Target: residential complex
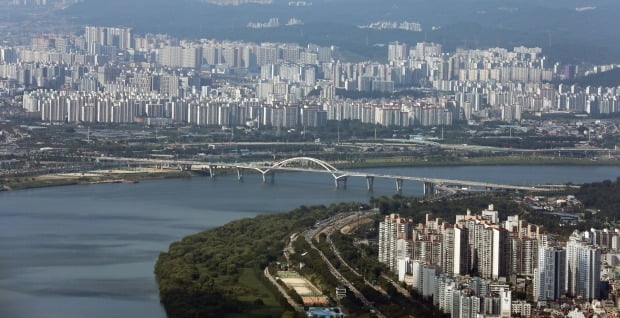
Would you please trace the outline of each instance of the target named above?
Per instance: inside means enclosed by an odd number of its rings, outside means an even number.
[[[620,112],[618,88],[582,87],[550,84],[552,80],[574,78],[578,70],[574,67],[547,63],[540,48],[516,47],[512,49],[460,50],[446,54],[439,44],[423,42],[412,46],[397,41],[387,45],[387,62],[345,62],[338,47],[284,43],[259,43],[206,40],[193,41],[181,40],[165,35],[137,35],[131,28],[86,26],[83,35],[45,34],[33,37],[29,46],[0,47],[0,95],[17,96],[26,89],[23,108],[40,115],[42,121],[182,123],[204,125],[255,124],[287,127],[321,125],[327,120],[358,120],[364,123],[405,127],[449,126],[458,121],[495,120],[518,123],[525,113],[539,114],[560,112],[597,115]],[[439,93],[421,98],[399,97],[352,100],[340,97],[341,92],[356,92],[385,97],[415,87],[432,89]],[[130,106],[143,103],[144,107]],[[205,116],[213,120],[198,119]]]
[[[427,214],[425,223],[417,224],[396,214],[387,215],[379,227],[379,261],[387,265],[397,276],[400,281],[411,287],[424,297],[432,298],[438,308],[454,317],[508,317],[518,313],[524,316],[549,308],[560,308],[569,302],[586,303],[604,300],[610,292],[607,287],[609,278],[602,269],[611,266],[603,255],[618,255],[619,231],[599,230],[594,229],[584,232],[575,231],[566,242],[555,239],[542,231],[540,227],[520,220],[518,215],[509,216],[502,222],[499,212],[491,205],[479,214],[456,215],[454,225],[438,218],[434,220]],[[525,292],[529,298],[514,301],[510,295],[515,292]]]

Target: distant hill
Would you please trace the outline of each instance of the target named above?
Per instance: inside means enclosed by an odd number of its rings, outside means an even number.
[[[620,68],[619,68],[604,72],[589,75],[584,77],[578,78],[572,81],[566,81],[563,83],[571,85],[575,84],[581,87],[592,86],[597,87],[601,86],[604,87],[616,87],[620,86]]]
[[[377,45],[397,40],[403,42],[433,41],[443,44],[448,52],[457,47],[474,48],[525,46],[540,46],[551,60],[572,63],[590,62],[595,64],[617,63],[620,55],[620,42],[608,40],[615,38],[620,22],[616,16],[620,9],[620,0],[588,0],[586,9],[576,10],[585,6],[582,0],[547,1],[543,0],[448,0],[439,1],[417,0],[313,0],[310,6],[288,6],[288,0],[87,0],[60,12],[78,24],[120,25],[133,27],[138,33],[165,33],[184,38],[208,38],[260,41],[285,41],[301,43],[334,44],[362,58],[387,57],[386,50],[376,50]],[[423,32],[359,30],[357,26],[378,21],[420,22]],[[266,21],[272,18],[287,21],[293,18],[304,21],[303,26],[250,30],[246,27],[249,22]]]

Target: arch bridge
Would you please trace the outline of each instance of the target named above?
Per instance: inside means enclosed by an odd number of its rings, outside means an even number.
[[[255,170],[261,174],[264,182],[266,182],[268,177],[273,182],[276,171],[320,172],[330,174],[334,180],[336,188],[339,188],[342,183],[346,187],[348,175],[347,173],[338,169],[329,163],[319,159],[310,157],[296,157],[280,161],[270,166],[245,165],[236,165],[237,171],[237,175],[239,179],[243,179],[243,169]]]
[[[98,157],[96,161],[114,161],[126,163],[137,163],[152,164],[159,167],[168,166],[176,166],[184,170],[190,170],[194,167],[201,167],[209,171],[212,179],[216,176],[217,169],[236,169],[238,179],[243,180],[245,170],[252,170],[261,174],[263,182],[269,181],[274,182],[275,172],[307,172],[328,174],[332,176],[336,188],[346,187],[348,178],[357,177],[365,178],[367,182],[367,187],[369,191],[373,190],[375,178],[394,180],[397,192],[402,192],[404,181],[413,181],[423,183],[424,195],[432,195],[439,191],[448,191],[452,192],[465,191],[491,190],[495,189],[524,191],[529,192],[543,192],[556,191],[564,188],[564,185],[544,186],[533,186],[487,183],[488,182],[408,176],[382,174],[360,171],[340,170],[331,164],[320,159],[309,157],[297,157],[282,160],[272,164],[268,163],[212,163],[195,161],[133,158],[105,157]]]

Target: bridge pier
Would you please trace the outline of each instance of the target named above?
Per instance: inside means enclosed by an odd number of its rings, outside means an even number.
[[[368,191],[373,191],[374,183],[374,177],[372,176],[367,176],[366,178]]]
[[[267,176],[269,176],[269,181],[270,183],[274,183],[275,181],[275,173],[273,172],[264,172],[266,173],[262,173],[262,177],[263,183],[267,183]]]
[[[434,195],[436,193],[435,184],[434,184],[430,182],[424,182],[423,184],[424,196]]]
[[[342,182],[342,188],[345,189],[347,188],[347,177],[345,176],[341,176],[343,177],[334,177],[335,184],[335,188],[338,189],[340,189],[340,185]]]
[[[216,174],[215,175],[216,171],[216,167],[211,165],[209,167],[209,172],[210,178],[214,178]]]
[[[108,162],[116,162],[121,165],[126,164],[130,166],[141,165],[146,165],[160,169],[175,168],[183,170],[190,170],[194,166],[199,166],[206,175],[207,168],[210,178],[216,178],[217,169],[237,169],[237,178],[240,180],[244,178],[244,171],[248,169],[260,172],[264,183],[268,182],[268,176],[273,183],[275,171],[310,172],[325,173],[333,176],[336,187],[346,186],[347,177],[366,177],[368,191],[374,191],[374,178],[383,178],[396,180],[396,190],[401,193],[404,179],[424,183],[424,191],[425,195],[434,194],[444,190],[447,185],[455,191],[463,191],[484,190],[489,191],[498,190],[523,191],[527,192],[534,191],[551,191],[551,188],[530,187],[505,184],[498,184],[475,181],[453,180],[417,177],[411,176],[400,176],[373,174],[349,171],[342,171],[322,160],[309,157],[299,157],[287,159],[272,164],[266,163],[259,163],[239,164],[193,161],[152,159],[142,158],[102,157],[95,157],[91,160],[99,163]],[[312,164],[319,167],[313,167]]]
[[[402,192],[403,184],[403,179],[396,179],[396,189],[398,193],[401,193]]]

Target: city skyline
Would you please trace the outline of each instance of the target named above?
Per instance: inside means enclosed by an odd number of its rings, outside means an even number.
[[[620,4],[617,0],[507,1],[487,0],[185,0],[0,0],[0,245],[7,253],[0,261],[0,318],[154,317],[396,318],[415,317],[462,318],[612,318],[620,316],[620,44],[615,40]]]

